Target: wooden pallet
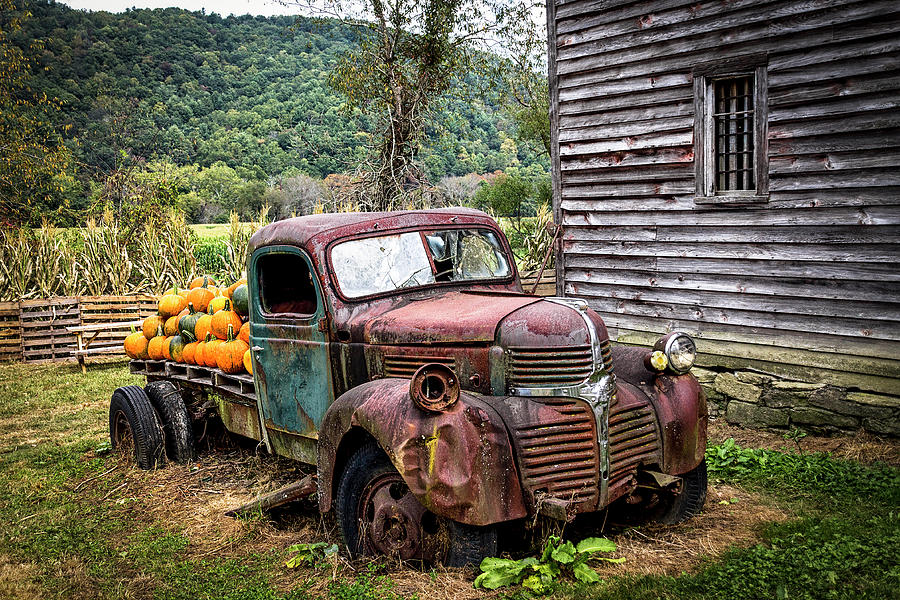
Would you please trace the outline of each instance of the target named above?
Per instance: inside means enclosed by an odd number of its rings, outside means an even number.
[[[78,298],[81,309],[82,325],[90,325],[104,323],[131,322],[142,320],[157,312],[158,302],[154,296],[134,295],[136,296],[83,296]],[[99,332],[91,345],[97,347],[103,346],[110,347],[117,345],[121,347],[126,337],[132,332],[128,329],[120,329]]]
[[[77,298],[60,297],[47,300],[29,300],[20,302],[20,321],[22,333],[23,358],[27,362],[37,362],[67,359],[71,357],[71,352],[76,349],[75,337],[65,328],[81,324],[80,306]]]
[[[551,268],[545,271],[541,277],[534,294],[538,296],[545,297],[556,296],[556,280],[555,273]],[[521,275],[521,282],[523,290],[527,293],[531,293],[537,280],[536,273],[529,273]]]
[[[21,360],[22,356],[22,331],[20,319],[20,311],[19,302],[0,302],[0,361]]]

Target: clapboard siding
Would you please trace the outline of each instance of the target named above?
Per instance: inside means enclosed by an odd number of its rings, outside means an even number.
[[[649,343],[659,333],[681,328],[697,335],[704,362],[728,366],[748,364],[822,381],[900,394],[900,195],[900,4],[893,1],[817,0],[575,1],[548,3],[555,215],[562,228],[557,265],[558,293],[585,298],[621,339]],[[706,204],[696,202],[694,75],[765,64],[767,77],[767,147],[768,201],[747,206]]]

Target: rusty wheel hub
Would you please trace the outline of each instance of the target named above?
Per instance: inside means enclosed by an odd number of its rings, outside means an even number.
[[[417,559],[432,560],[436,557],[426,539],[430,523],[435,521],[434,516],[421,505],[405,484],[398,473],[384,475],[373,480],[363,492],[361,506],[361,519],[367,553],[379,553],[405,560]]]

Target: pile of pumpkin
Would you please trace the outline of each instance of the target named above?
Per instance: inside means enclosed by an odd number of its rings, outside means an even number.
[[[253,372],[249,345],[249,325],[247,321],[249,302],[246,280],[242,279],[227,287],[218,288],[214,279],[207,275],[192,280],[188,289],[171,288],[160,298],[158,313],[143,320],[142,331],[135,331],[124,340],[125,354],[134,359],[170,360],[181,363],[217,368],[227,373]]]

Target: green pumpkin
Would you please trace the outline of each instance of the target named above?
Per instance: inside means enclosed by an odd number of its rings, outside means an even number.
[[[184,338],[190,337],[191,341],[195,341],[194,332],[197,320],[203,314],[194,310],[193,303],[189,303],[189,314],[180,318],[178,324],[178,334]]]
[[[242,284],[235,289],[232,295],[232,307],[235,312],[242,316],[247,316],[249,313],[249,291],[246,284]]]
[[[180,334],[172,337],[169,343],[169,349],[170,355],[174,361],[180,363],[184,362],[183,355],[184,346],[188,343]]]

